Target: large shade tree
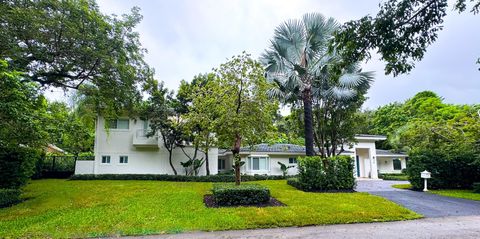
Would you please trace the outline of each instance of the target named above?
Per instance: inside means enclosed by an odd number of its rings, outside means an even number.
[[[139,41],[139,34],[133,30],[142,18],[138,8],[133,8],[131,14],[126,14],[121,17],[103,15],[94,0],[78,1],[32,0],[8,0],[0,2],[0,59],[6,59],[9,63],[9,68],[26,73],[22,75],[23,82],[36,82],[44,88],[53,87],[81,90],[85,94],[97,99],[98,110],[116,113],[124,108],[132,106],[135,101],[140,99],[140,94],[138,88],[145,80],[151,77],[152,71],[143,60],[144,51]]]

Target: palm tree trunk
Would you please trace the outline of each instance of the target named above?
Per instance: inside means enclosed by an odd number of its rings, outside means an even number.
[[[311,93],[311,89],[308,88],[303,91],[303,96],[302,98],[304,106],[304,124],[305,137],[306,155],[309,156],[313,156],[315,155],[314,146],[313,127],[312,104]]]

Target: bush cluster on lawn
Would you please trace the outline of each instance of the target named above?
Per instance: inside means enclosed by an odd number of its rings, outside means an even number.
[[[0,189],[0,208],[5,207],[7,207],[17,203],[20,201],[21,190],[19,189]]]
[[[298,174],[296,179],[289,179],[286,183],[304,191],[353,191],[355,187],[355,179],[353,173],[354,168],[353,159],[348,156],[338,156],[326,158],[322,158],[319,156],[308,156],[298,158]]]
[[[437,150],[422,150],[422,151],[411,152],[409,162],[406,170],[408,178],[414,189],[419,189],[423,188],[424,181],[420,176],[421,172],[425,170],[431,172],[431,179],[428,180],[428,187],[433,189],[462,188],[471,188],[474,182],[480,181],[480,166],[475,163],[476,155],[471,151],[460,151],[447,153]]]
[[[395,174],[391,173],[393,174],[380,174],[379,177],[380,178],[384,180],[388,180],[401,181],[406,181],[408,180],[408,176],[407,175],[402,173],[403,174]]]
[[[219,206],[229,206],[252,205],[269,202],[270,198],[270,190],[266,186],[255,184],[245,184],[237,185],[229,183],[223,183],[221,184],[214,184],[212,191],[214,198],[216,202]]]
[[[190,182],[235,182],[235,176],[226,174],[220,175],[198,176],[173,175],[157,174],[96,174],[98,175],[90,174],[83,174],[79,175],[73,175],[70,180],[150,180],[167,181]],[[287,177],[275,175],[242,175],[241,177],[242,181],[248,181],[271,180],[279,180],[284,179]]]
[[[477,182],[473,184],[473,192],[476,193],[480,193],[480,182]]]
[[[19,188],[25,185],[33,174],[35,169],[35,165],[36,161],[40,158],[40,153],[36,150],[26,147],[0,147],[0,188]]]

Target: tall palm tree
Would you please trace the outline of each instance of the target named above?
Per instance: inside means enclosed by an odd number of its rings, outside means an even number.
[[[326,19],[323,15],[316,13],[306,14],[300,20],[289,20],[276,28],[270,47],[261,57],[261,61],[266,66],[266,77],[280,84],[277,85],[287,87],[280,89],[285,91],[285,100],[291,100],[299,96],[303,102],[304,112],[305,137],[306,155],[311,156],[315,155],[313,138],[312,95],[312,84],[324,62],[327,51],[327,42],[331,38],[334,31],[338,29],[339,25],[333,18]],[[289,90],[298,90],[298,92],[289,92]]]
[[[348,98],[353,97],[356,91],[352,88],[363,86],[369,79],[354,71],[348,70],[340,70],[340,76],[335,78],[337,84],[331,84],[333,74],[331,68],[340,62],[340,58],[334,53],[328,52],[328,42],[331,38],[333,33],[338,29],[339,25],[333,18],[326,19],[321,13],[306,14],[299,20],[290,20],[276,28],[270,47],[261,55],[261,61],[266,69],[266,76],[276,87],[270,90],[270,96],[277,98],[284,103],[296,103],[300,101],[304,109],[304,123],[306,155],[310,156],[315,155],[314,146],[314,137],[312,107],[312,97],[327,97]]]

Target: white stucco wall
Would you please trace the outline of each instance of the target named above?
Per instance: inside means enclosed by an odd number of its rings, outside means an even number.
[[[401,170],[394,170],[393,165],[393,159],[397,159],[398,158],[400,160],[402,169],[406,168],[406,161],[404,156],[400,157],[401,156],[379,156],[377,159],[378,165],[378,169],[380,173],[401,173]]]
[[[93,174],[174,174],[168,159],[169,153],[165,148],[161,139],[158,139],[158,147],[146,146],[133,146],[133,140],[137,131],[143,129],[144,125],[144,121],[131,119],[129,121],[129,129],[109,129],[107,133],[104,127],[104,119],[100,116],[97,120],[94,152],[95,158],[93,169]],[[179,147],[173,150],[172,159],[173,164],[178,174],[185,174],[184,169],[179,162],[186,162],[188,158]],[[216,147],[208,151],[210,174],[217,174],[218,170],[217,162],[218,150]],[[111,156],[110,164],[102,164],[102,156]],[[128,164],[122,164],[119,163],[120,156],[128,156]],[[188,154],[193,155],[194,148],[187,145],[184,149]],[[206,175],[206,162],[200,170],[200,175]],[[205,158],[205,154],[199,151],[197,158]]]
[[[94,161],[89,161],[77,160],[75,163],[75,174],[93,174],[94,165]]]

